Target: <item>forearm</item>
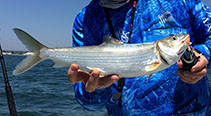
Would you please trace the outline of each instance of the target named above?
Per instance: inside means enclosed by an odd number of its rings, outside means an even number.
[[[206,58],[209,62],[210,58],[210,47],[207,46],[210,46],[205,44],[201,44],[199,45],[195,45],[194,48],[195,49],[199,50],[201,53],[202,51],[202,53]]]

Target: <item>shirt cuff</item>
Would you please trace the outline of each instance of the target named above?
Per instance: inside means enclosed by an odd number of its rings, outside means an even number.
[[[86,92],[85,85],[83,83],[79,82],[74,85],[75,95],[76,99],[78,102],[80,104],[85,108],[89,110],[96,110],[103,107],[111,97],[112,96],[112,92],[110,87],[101,89],[97,89],[93,92],[90,92],[90,94],[87,90]]]
[[[210,50],[208,49],[209,48],[204,45],[196,45],[192,48],[196,49],[202,53],[203,53],[203,55],[207,58],[208,62],[210,59]]]

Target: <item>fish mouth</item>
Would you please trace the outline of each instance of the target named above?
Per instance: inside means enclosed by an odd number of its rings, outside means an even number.
[[[181,41],[181,44],[191,45],[190,39],[190,35],[189,34],[185,34],[185,37],[183,41]]]
[[[190,35],[189,34],[185,34],[185,38],[181,41],[181,44],[185,45],[179,50],[180,51],[176,54],[180,56],[185,52],[185,51],[188,47],[188,45],[191,45],[190,39]]]

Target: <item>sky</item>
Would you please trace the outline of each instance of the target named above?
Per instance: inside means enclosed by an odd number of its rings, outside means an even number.
[[[31,35],[36,39],[46,46],[54,48],[57,47],[72,47],[72,27],[74,19],[81,9],[87,5],[92,0],[0,0],[0,42],[3,50],[25,51],[27,50],[23,44],[19,41],[13,31],[13,28],[19,28],[25,31]],[[211,8],[211,0],[202,0],[205,4]]]
[[[13,28],[19,28],[25,31],[31,35],[36,39],[45,45],[52,48],[57,47],[71,47],[72,29],[73,22],[76,15],[80,12],[82,8],[86,6],[92,0],[0,0],[0,41],[3,50],[19,50],[17,51],[27,50],[23,44],[19,41],[13,31]]]

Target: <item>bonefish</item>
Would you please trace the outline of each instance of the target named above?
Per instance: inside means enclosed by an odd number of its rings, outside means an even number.
[[[69,48],[50,48],[42,44],[36,40],[31,36],[25,32],[20,29],[15,28],[14,31],[20,41],[25,45],[27,49],[33,53],[32,55],[28,56],[19,64],[18,64],[13,72],[14,76],[20,74],[28,70],[40,62],[46,59],[52,59],[55,63],[54,67],[56,68],[69,66],[74,63],[79,65],[80,69],[87,71],[96,70],[100,71],[101,75],[117,74],[121,77],[133,77],[150,74],[160,71],[167,68],[175,63],[184,52],[187,48],[190,43],[190,36],[187,34],[181,34],[170,36],[160,40],[151,43],[125,44],[118,40],[108,36],[104,37],[104,43],[100,44],[102,45],[94,46],[73,47]]]

